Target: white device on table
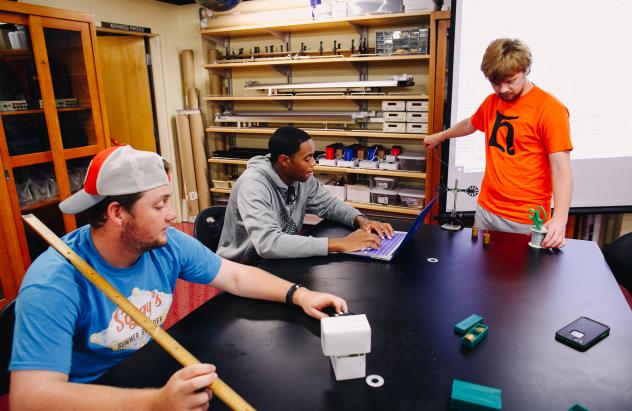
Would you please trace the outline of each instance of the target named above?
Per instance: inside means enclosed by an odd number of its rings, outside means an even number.
[[[339,316],[329,317],[321,319],[321,344],[324,356],[329,356],[335,375],[337,381],[358,378],[364,378],[366,375],[366,354],[371,351],[371,329],[367,319],[366,315],[343,315]]]

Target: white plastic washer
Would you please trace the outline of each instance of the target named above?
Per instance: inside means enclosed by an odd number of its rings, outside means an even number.
[[[427,261],[431,263],[437,263],[439,260],[436,258],[428,258]]]
[[[384,378],[378,375],[373,374],[366,377],[366,382],[369,386],[374,387],[380,387],[384,385]]]

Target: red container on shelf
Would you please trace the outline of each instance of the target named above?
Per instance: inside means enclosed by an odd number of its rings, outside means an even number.
[[[326,147],[325,152],[325,158],[328,160],[333,160],[335,155],[335,151],[333,147]]]

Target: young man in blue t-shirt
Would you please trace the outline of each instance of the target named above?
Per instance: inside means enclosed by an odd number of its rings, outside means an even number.
[[[274,301],[290,300],[312,317],[321,318],[327,316],[319,310],[332,305],[339,312],[348,310],[345,301],[335,296],[299,287],[254,267],[245,266],[219,257],[193,238],[170,227],[175,215],[169,204],[171,187],[164,160],[154,153],[135,150],[129,146],[117,146],[99,152],[90,164],[83,189],[60,203],[62,212],[73,214],[86,211],[91,224],[67,234],[63,240],[109,282],[155,322],[162,325],[170,307],[177,278],[218,287],[236,295]],[[16,321],[12,356],[10,401],[12,409],[173,409],[178,408],[205,409],[211,396],[209,390],[204,391],[217,377],[214,365],[200,364],[185,367],[175,373],[161,389],[128,389],[86,384],[96,379],[149,341],[150,336],[88,281],[60,254],[50,248],[33,262],[22,283],[16,305]]]

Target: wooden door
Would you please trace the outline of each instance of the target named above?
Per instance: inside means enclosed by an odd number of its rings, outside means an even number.
[[[129,144],[136,149],[157,152],[154,131],[154,126],[151,95],[146,57],[145,41],[142,37],[132,36],[97,36],[97,44],[100,70],[104,85],[104,93],[107,111],[107,118],[111,136],[119,142]]]

